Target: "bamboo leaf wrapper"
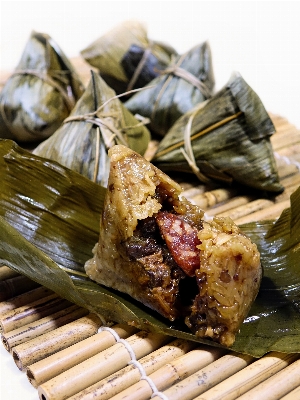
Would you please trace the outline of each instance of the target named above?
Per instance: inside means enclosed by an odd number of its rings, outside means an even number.
[[[83,92],[84,88],[81,80],[66,56],[55,41],[47,34],[36,32],[32,32],[17,66],[5,84],[0,95],[0,137],[14,140],[18,142],[33,142],[37,143],[52,135],[62,122],[70,113],[76,102]]]
[[[91,282],[84,273],[84,263],[91,255],[91,250],[96,242],[99,232],[99,220],[105,189],[76,173],[71,171],[55,162],[42,159],[23,150],[11,141],[4,140],[0,142],[0,169],[2,188],[0,195],[0,264],[8,266],[53,290],[63,297],[117,322],[135,323],[143,328],[190,340],[197,340],[194,336],[186,331],[180,324],[172,324],[128,297],[117,292]],[[233,345],[232,350],[253,355],[259,357],[271,350],[286,352],[300,352],[299,341],[300,318],[299,309],[300,272],[299,267],[299,237],[300,193],[299,189],[291,196],[291,208],[285,210],[278,222],[266,221],[248,224],[240,227],[258,246],[264,271],[264,276],[260,292]],[[214,345],[209,341],[200,341]]]
[[[115,93],[98,74],[92,72],[90,81],[84,93],[77,103],[69,117],[53,135],[35,148],[33,153],[42,157],[54,160],[67,167],[106,187],[109,171],[109,160],[106,151],[115,144],[120,143],[124,144],[143,155],[147,148],[150,140],[150,133],[145,125],[131,114],[124,106]]]
[[[180,56],[174,56],[169,66],[147,85],[152,87],[148,90],[134,94],[130,99],[125,102],[125,106],[134,114],[139,114],[150,119],[150,123],[149,127],[152,132],[160,136],[164,136],[174,123],[183,115],[198,104],[211,97],[212,92],[215,83],[212,65],[212,59],[210,47],[208,42],[204,42],[199,44]]]
[[[0,156],[1,206],[0,214],[28,240],[46,252],[54,261],[68,269],[80,270],[84,261],[90,257],[90,242],[97,240],[99,228],[98,224],[99,214],[102,208],[102,202],[106,189],[99,185],[51,160],[45,160],[23,149],[14,142],[9,140],[0,140]]]
[[[169,65],[172,55],[177,54],[176,50],[167,44],[157,41],[148,38],[146,25],[136,20],[125,21],[107,32],[81,51],[81,55],[89,64],[98,69],[101,76],[109,86],[113,88],[117,94],[127,92],[133,89],[143,87],[158,75],[159,71]]]
[[[152,161],[157,167],[164,171],[177,171],[194,173],[204,182],[213,181],[229,185],[242,185],[268,192],[280,193],[284,189],[279,182],[278,173],[270,138],[276,130],[259,97],[244,80],[240,74],[234,74],[226,85],[210,99],[198,105],[183,116],[173,125],[166,135],[160,142]]]

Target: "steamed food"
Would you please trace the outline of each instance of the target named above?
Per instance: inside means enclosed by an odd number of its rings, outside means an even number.
[[[86,273],[92,280],[125,293],[154,310],[171,321],[182,319],[195,335],[202,338],[207,337],[227,346],[232,346],[240,325],[247,314],[258,292],[262,274],[259,253],[255,244],[250,241],[229,218],[216,218],[210,222],[206,221],[204,213],[199,207],[180,197],[181,191],[180,185],[137,153],[122,145],[116,145],[109,150],[110,162],[110,172],[106,197],[100,222],[99,240],[94,249],[94,256],[84,264]]]

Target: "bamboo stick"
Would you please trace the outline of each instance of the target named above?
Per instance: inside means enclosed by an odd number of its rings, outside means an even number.
[[[260,210],[263,210],[270,207],[270,206],[274,205],[274,202],[270,200],[264,199],[259,199],[252,201],[247,203],[247,204],[239,206],[234,209],[223,212],[219,214],[218,213],[218,217],[229,217],[235,221],[241,218],[249,215]]]
[[[272,352],[256,361],[212,388],[193,400],[232,400],[256,386],[263,381],[267,379],[293,362],[300,356],[296,354],[287,354],[275,352]]]
[[[298,151],[299,151],[300,146],[296,145],[293,146],[297,147],[295,146],[299,147],[294,150],[294,154],[291,154],[288,156],[290,164],[291,163],[295,163],[298,167],[298,171],[300,168],[299,164],[300,160],[300,156]]]
[[[280,181],[284,187],[285,189],[287,186],[288,180],[292,181],[293,179],[295,183],[296,183],[299,178],[299,171],[298,167],[294,164],[288,164],[290,165],[286,165],[282,168],[280,168],[280,171],[282,171],[279,175],[278,173]]]
[[[269,220],[275,219],[279,217],[282,211],[290,206],[290,200],[286,200],[279,203],[274,204],[266,209],[260,210],[258,211],[243,217],[239,218],[234,222],[239,225],[240,225],[245,223],[266,220],[271,219]]]
[[[135,383],[139,382],[141,378],[141,374],[139,370],[135,365],[132,364],[125,367],[113,374],[81,391],[67,399],[70,400],[100,400],[110,399],[115,395],[128,388],[128,387],[133,388]],[[179,339],[175,339],[174,341],[164,346],[144,357],[139,361],[147,375],[152,373],[162,367],[167,363],[172,361],[185,354],[189,351],[195,348],[197,344],[195,342]]]
[[[285,190],[282,194],[278,195],[275,199],[275,203],[279,203],[286,200],[290,200],[290,198],[291,194],[295,192],[299,187],[299,184],[297,183],[294,185],[292,185],[285,189]]]
[[[292,400],[299,399],[300,397],[300,386],[297,387],[293,390],[281,398],[280,400]]]
[[[17,308],[33,302],[34,301],[50,295],[53,291],[49,289],[42,286],[24,293],[5,301],[1,302],[0,303],[0,315]]]
[[[291,125],[286,118],[282,116],[277,114],[269,113],[269,115],[272,120],[276,130],[275,135],[276,135],[278,135],[282,126],[282,129],[285,129],[286,126],[291,126]],[[270,137],[272,141],[272,138],[274,135]]]
[[[2,281],[0,281],[0,302],[10,299],[10,298],[26,292],[26,291],[31,290],[40,286],[40,285],[32,280],[25,276],[19,275],[21,276],[19,276]]]
[[[252,196],[237,196],[220,205],[219,205],[207,210],[205,213],[209,216],[215,216],[227,211],[232,210],[243,205],[247,204],[251,201],[255,200],[256,199]]]
[[[200,207],[204,210],[205,210],[214,206],[217,204],[227,200],[233,197],[237,194],[237,190],[233,189],[231,189],[220,188],[214,190],[202,193],[191,198],[190,199],[192,202]]]
[[[43,383],[64,372],[115,344],[117,339],[108,331],[103,331],[96,334],[70,346],[65,349],[55,353],[29,366],[26,371],[27,377],[31,384],[36,388]],[[114,331],[119,335],[119,337],[124,339],[135,333],[137,329],[128,325],[124,325],[118,324],[113,327]]]
[[[203,393],[218,383],[222,381],[244,368],[252,362],[255,359],[249,355],[237,354],[233,352],[222,357],[216,361],[201,369],[199,371],[166,390],[162,393],[170,400],[191,400]],[[154,396],[151,400],[159,400],[159,396]]]
[[[195,188],[199,188],[198,183],[196,183],[192,181],[185,181],[180,179],[176,179],[179,184],[181,187],[182,191],[187,192],[185,191],[193,190]],[[207,189],[205,186],[204,189],[208,190]]]
[[[282,180],[290,176],[296,176],[299,172],[298,167],[294,164],[289,164],[287,165],[284,161],[280,160],[276,160],[276,164],[277,166],[279,179]]]
[[[99,317],[94,314],[89,314],[88,316],[83,317],[56,329],[54,331],[48,332],[17,346],[12,349],[12,354],[14,361],[20,370],[24,370],[28,366],[44,358],[69,346],[95,334],[101,325],[101,321]]]
[[[153,157],[157,149],[159,142],[158,140],[153,140],[152,138],[149,143],[147,149],[144,154],[144,158],[149,161],[151,162],[151,160]]]
[[[289,132],[297,132],[298,130],[298,129],[295,125],[291,124],[288,120],[284,118],[283,121],[278,121],[279,123],[279,127],[276,127],[276,131],[274,135],[271,136],[271,138],[272,146],[274,140],[280,140],[284,142],[285,134],[287,134]]]
[[[201,195],[205,192],[206,188],[204,185],[201,185],[197,186],[193,186],[187,189],[186,189],[182,192],[182,196],[189,200],[193,199],[193,197],[200,195]]]
[[[281,121],[280,122],[278,118],[276,121],[276,130],[275,134],[271,136],[271,140],[272,146],[274,146],[273,143],[274,141],[283,140],[284,142],[284,137],[285,133],[289,131],[289,130],[293,132],[298,130],[296,126],[291,124],[288,120]]]
[[[15,277],[20,275],[19,273],[12,269],[7,266],[0,266],[0,279],[1,281],[4,280]]]
[[[298,156],[300,152],[300,142],[298,143],[293,145],[293,146],[280,149],[278,152],[281,156],[289,157]],[[300,138],[300,134],[299,132],[299,136]]]
[[[286,178],[292,176],[296,176],[299,172],[297,165],[289,163],[289,164],[283,159],[278,159],[277,157],[276,161],[278,172],[278,176],[280,180],[281,181],[282,181]]]
[[[271,137],[271,142],[274,149],[274,147],[276,148],[278,144],[278,143],[282,142],[281,145],[284,146],[285,146],[285,135],[288,135],[297,131],[297,128],[293,125],[292,125],[287,121],[283,122],[285,123],[280,123],[280,125],[277,129],[277,130],[276,134]]]
[[[272,400],[276,400],[280,399],[294,389],[299,386],[300,382],[300,376],[299,372],[300,366],[300,359],[299,359],[288,366],[274,375],[247,392],[241,396],[236,399],[241,400],[252,400],[257,399]]]
[[[269,207],[273,207],[274,204],[279,203],[286,201],[285,206],[290,199],[290,195],[299,187],[300,183],[300,174],[296,175],[298,176],[286,178],[284,181],[285,185],[285,191],[281,194],[275,197],[274,201],[266,199],[254,199],[252,200],[250,196],[242,196],[234,198],[223,204],[219,206],[206,211],[206,215],[211,216],[226,217],[230,217],[235,221],[241,218],[249,215],[260,210],[269,209]],[[282,210],[282,206],[278,206],[275,206],[275,212],[276,218]],[[271,208],[271,214],[273,215],[274,208]],[[263,217],[266,213],[262,211]],[[278,214],[278,207],[279,207],[280,211]],[[248,218],[252,219],[251,217]]]
[[[282,148],[289,147],[299,142],[300,140],[300,136],[299,131],[292,126],[290,126],[285,130],[284,134],[284,138],[283,139],[281,135],[273,135],[271,142],[274,150],[277,151]]]
[[[38,391],[40,400],[62,400],[67,398],[94,384],[98,381],[104,378],[126,366],[131,360],[131,356],[127,348],[124,344],[120,342],[70,369],[39,386]],[[164,335],[159,334],[149,333],[142,331],[128,338],[126,343],[128,343],[135,354],[136,360],[144,356],[157,349],[171,339]]]
[[[61,298],[57,295],[53,293],[46,297],[36,300],[33,302],[28,304],[9,311],[3,314],[0,319],[0,325],[3,332],[6,333],[13,330],[44,317],[62,309],[71,304],[70,302],[66,300]]]
[[[277,156],[279,156],[280,159],[282,155],[284,157],[289,157],[295,155],[293,154],[297,154],[297,149],[299,148],[300,144],[300,130],[298,133],[299,137],[299,141],[291,146],[285,146],[281,147],[276,150],[274,150],[274,155],[277,160]]]
[[[294,132],[299,132],[298,128],[294,125],[290,123],[286,119],[286,124],[282,124],[279,131],[276,133],[280,133],[278,134],[281,135],[281,139],[283,142],[284,145],[284,141],[285,135],[291,134],[289,133]],[[287,141],[286,144],[288,143]],[[278,141],[278,138],[277,139]]]
[[[280,195],[278,196],[284,196],[285,194],[285,192],[289,187],[294,186],[298,184],[299,186],[300,182],[300,174],[298,170],[298,173],[294,174],[293,176],[289,176],[282,180],[282,183],[285,188],[285,191]],[[275,199],[278,197],[277,195]]]
[[[149,375],[149,377],[159,391],[164,390],[176,383],[190,376],[216,360],[223,355],[225,351],[219,348],[212,348],[201,346],[197,349],[193,350],[179,358],[176,359],[172,362],[165,365],[158,370]],[[117,395],[111,398],[111,400],[147,400],[152,397],[153,391],[147,380],[140,380],[139,382],[128,388]],[[78,398],[77,400],[82,400]]]
[[[77,305],[70,305],[72,306],[62,309],[55,313],[40,319],[32,323],[23,326],[17,329],[11,331],[6,334],[1,335],[2,342],[6,350],[10,352],[12,348],[18,345],[55,329],[70,322],[87,315],[89,313],[86,309],[78,307]]]

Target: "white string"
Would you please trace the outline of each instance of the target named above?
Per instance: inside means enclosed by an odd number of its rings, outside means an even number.
[[[283,160],[286,164],[291,165],[295,165],[298,169],[299,171],[300,169],[300,163],[286,156],[282,156],[280,155],[276,152],[274,152],[275,157],[280,160]]]
[[[105,326],[101,326],[98,330],[98,334],[102,331],[109,331],[114,337],[117,343],[122,343],[125,347],[127,350],[129,354],[131,359],[128,363],[128,365],[132,365],[138,369],[141,375],[140,380],[146,380],[148,383],[153,393],[152,394],[151,398],[155,397],[156,396],[160,397],[163,400],[168,400],[168,399],[163,393],[159,391],[153,381],[147,375],[142,365],[136,358],[134,351],[128,342],[120,337],[112,328]]]
[[[145,371],[141,363],[136,360],[132,360],[127,364],[131,364],[135,366],[139,371],[141,376],[140,380],[146,380],[148,383],[153,393],[152,392],[151,398],[158,396],[162,399],[164,400],[168,400],[168,399],[163,393],[158,391],[153,381],[147,376]]]
[[[118,334],[111,328],[107,326],[102,326],[98,329],[98,333],[100,333],[102,331],[109,331],[114,337],[117,343],[120,339],[120,338]]]

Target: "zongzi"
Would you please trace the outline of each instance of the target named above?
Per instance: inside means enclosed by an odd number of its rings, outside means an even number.
[[[186,324],[194,334],[200,338],[208,337],[226,346],[232,346],[235,336],[258,292],[262,274],[258,249],[229,218],[216,218],[211,222],[206,221],[202,210],[185,199],[180,197],[181,189],[178,184],[148,161],[127,147],[118,144],[108,151],[111,159],[109,180],[100,225],[99,241],[93,249],[94,256],[84,265],[88,276],[96,282],[126,293],[170,320],[185,319]]]
[[[84,93],[77,103],[70,115],[53,135],[38,145],[33,151],[35,155],[54,160],[65,166],[106,187],[109,173],[109,159],[106,151],[115,144],[123,144],[143,155],[147,148],[150,140],[150,133],[145,125],[128,111],[113,91],[97,73],[91,71],[91,79]]]
[[[180,56],[174,56],[169,66],[147,85],[150,87],[148,90],[136,93],[129,99],[125,102],[125,106],[134,114],[136,113],[145,117],[150,118],[150,130],[157,135],[164,136],[174,123],[183,115],[198,104],[211,97],[215,82],[213,72],[211,51],[208,42],[204,42],[194,47],[184,54]]]
[[[235,183],[268,192],[279,193],[283,191],[283,187],[280,183],[270,137],[276,131],[272,121],[259,97],[245,81],[239,73],[234,73],[226,85],[210,99],[198,105],[181,117],[171,128],[160,142],[151,162],[165,172],[178,171],[195,174],[202,182],[206,183],[210,181],[222,183],[226,185]]]
[[[76,102],[83,92],[84,88],[79,76],[66,56],[53,39],[47,34],[36,32],[32,32],[17,66],[6,82],[0,95],[0,138],[12,139],[18,142],[40,142],[53,134],[72,110]]]
[[[176,50],[167,44],[149,39],[147,34],[147,30],[144,24],[138,21],[133,20],[123,22],[110,30],[81,51],[81,55],[89,64],[98,69],[101,76],[109,86],[113,88],[117,94],[129,92],[133,89],[143,87],[158,75],[160,70],[164,69],[169,65],[172,55],[177,54]]]

